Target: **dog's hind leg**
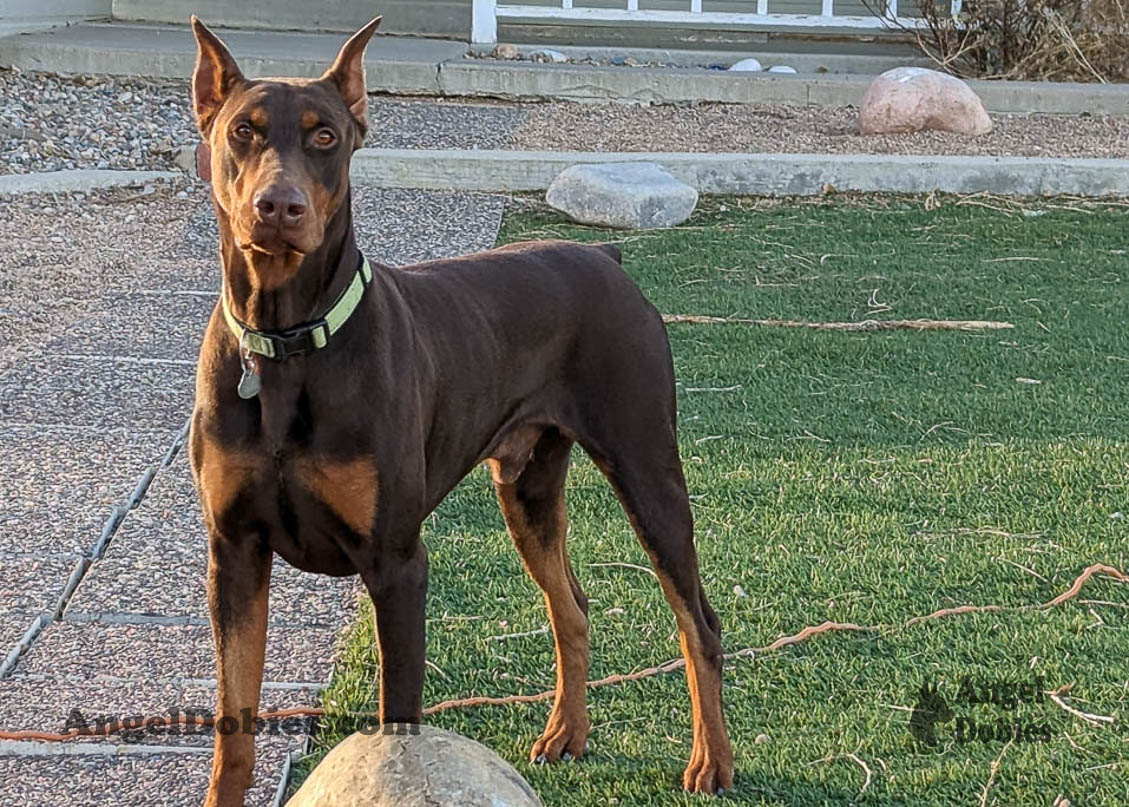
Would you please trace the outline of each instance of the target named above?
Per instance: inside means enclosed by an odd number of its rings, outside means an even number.
[[[566,549],[566,515],[563,490],[568,467],[572,442],[553,427],[544,431],[533,446],[532,456],[515,479],[498,460],[491,460],[497,496],[509,531],[530,576],[543,591],[554,636],[557,667],[556,697],[545,731],[532,748],[530,758],[535,761],[553,762],[567,757],[579,758],[584,753],[590,728],[586,704],[586,681],[589,663],[587,601],[571,568]]]
[[[693,748],[682,782],[687,791],[711,793],[733,785],[733,757],[723,717],[721,690],[722,653],[719,622],[702,589],[693,539],[693,526],[687,491],[675,440],[673,406],[667,415],[666,407],[649,404],[625,410],[625,417],[616,419],[606,410],[602,424],[606,428],[602,440],[581,442],[613,486],[630,519],[637,536],[650,557],[666,598],[675,613],[686,669],[693,714]]]

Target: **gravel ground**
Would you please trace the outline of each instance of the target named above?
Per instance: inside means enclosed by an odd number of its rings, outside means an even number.
[[[512,133],[527,117],[529,108],[515,104],[454,102],[434,99],[398,100],[369,98],[370,130],[365,144],[375,147],[431,149],[441,148],[478,149],[504,149],[510,141]]]
[[[52,340],[65,333],[67,327],[101,303],[104,290],[153,286],[146,278],[183,231],[184,223],[203,200],[203,191],[190,192],[186,185],[143,190],[110,191],[87,194],[39,195],[0,200],[0,325],[5,331],[0,343],[0,373],[18,358],[41,353]],[[177,263],[181,274],[188,272],[190,263],[182,259]],[[214,275],[214,250],[207,272]],[[139,245],[144,245],[145,260],[139,260]]]
[[[206,532],[185,451],[181,451],[170,467],[161,472],[138,508],[132,512],[115,535],[104,558],[95,563],[69,603],[68,619],[77,614],[123,614],[186,618],[205,624],[209,615],[205,588],[207,559]],[[290,627],[320,627],[334,632],[349,621],[355,610],[356,593],[361,590],[355,578],[334,578],[302,573],[276,557],[272,573],[269,618],[272,625]],[[159,580],[161,585],[126,586],[121,581],[142,581]]]
[[[178,149],[198,142],[189,102],[189,85],[184,82],[151,82],[100,77],[63,77],[50,74],[0,70],[0,173],[25,173],[79,168],[168,169]],[[408,100],[371,98],[368,145],[396,148],[504,148],[512,130],[524,119],[526,112],[517,106],[494,103],[463,103],[432,99]]]
[[[3,424],[0,428],[0,557],[0,565],[6,556],[37,557],[71,555],[91,551],[114,505],[123,502],[144,470],[162,458],[172,437],[166,432],[133,433],[123,429],[92,432],[75,428],[44,428],[27,425]],[[40,578],[43,588],[61,587],[65,580],[56,575]],[[5,598],[0,598],[0,622],[6,610]]]
[[[20,674],[51,676],[61,673],[89,678],[101,675],[137,679],[195,678],[208,679],[215,675],[215,658],[210,625],[192,625],[77,623],[63,621],[50,624],[18,664]],[[337,632],[321,628],[272,626],[268,627],[264,681],[301,683],[325,681],[331,671],[337,646]]]
[[[89,77],[66,78],[48,74],[0,70],[0,173],[20,173],[89,167],[122,169],[167,168],[176,147],[191,142],[194,132],[189,118],[187,85]]]
[[[34,805],[38,807],[82,807],[111,804],[117,807],[179,807],[200,803],[206,790],[212,759],[207,753],[170,753],[120,756],[92,755],[54,755],[39,757],[14,756],[0,757],[0,803],[7,805]],[[247,792],[245,804],[249,807],[267,807],[272,804],[277,781],[283,768],[286,749],[278,743],[260,743],[254,774],[254,786]]]
[[[1129,117],[1014,116],[994,115],[995,131],[978,139],[938,132],[875,136],[857,135],[857,109],[850,107],[825,108],[779,105],[704,105],[692,107],[655,107],[567,104],[547,104],[532,107],[526,121],[516,130],[510,147],[531,150],[656,151],[812,153],[867,153],[1020,156],[1103,157],[1129,158]]]

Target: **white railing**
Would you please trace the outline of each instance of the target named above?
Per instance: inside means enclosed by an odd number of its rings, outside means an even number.
[[[898,17],[898,0],[886,0],[884,15],[835,15],[834,0],[821,0],[821,14],[769,13],[769,0],[756,0],[756,13],[718,12],[702,11],[702,0],[689,0],[689,10],[661,10],[639,9],[637,0],[625,0],[626,8],[575,8],[572,0],[560,0],[560,7],[512,4],[491,0],[473,0],[471,42],[481,44],[491,44],[497,42],[497,24],[500,19],[516,18],[581,24],[588,23],[644,23],[691,26],[704,25],[749,28],[810,27],[853,29],[914,28],[922,24],[919,17]],[[955,14],[962,0],[952,0]]]

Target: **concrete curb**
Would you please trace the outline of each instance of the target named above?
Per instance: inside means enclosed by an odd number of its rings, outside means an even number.
[[[187,26],[116,23],[94,23],[0,39],[0,65],[28,70],[87,75],[106,75],[189,80],[195,63],[195,41]],[[241,68],[248,77],[278,76],[319,77],[332,61],[344,38],[343,34],[224,29],[217,31],[238,59]],[[439,65],[446,59],[462,58],[467,46],[447,40],[413,40],[403,37],[378,37],[367,50],[366,77],[371,89],[385,88],[391,93],[436,95]]]
[[[182,179],[184,175],[176,172],[162,171],[143,171],[88,169],[77,169],[51,172],[0,175],[0,196],[42,193],[68,193],[120,187],[131,187],[159,181]]]
[[[946,156],[779,154],[631,153],[361,149],[353,156],[352,180],[377,186],[488,192],[543,191],[560,172],[572,164],[635,161],[658,162],[679,178],[706,194],[785,196],[819,195],[829,186],[839,191],[916,194],[938,191],[963,194],[985,192],[1014,196],[1073,195],[1092,197],[1129,197],[1129,160]]]
[[[631,68],[560,64],[537,64],[475,60],[451,60],[439,64],[439,95],[495,97],[509,99],[652,103],[716,102],[721,103],[780,103],[823,106],[859,105],[873,76],[861,75],[790,75],[766,73],[734,73],[683,68]],[[1097,85],[1039,82],[969,81],[989,112],[1017,114],[1045,113],[1058,114],[1129,115],[1129,85]]]
[[[370,91],[396,94],[517,99],[665,103],[700,102],[751,103],[783,103],[825,106],[858,105],[872,77],[867,75],[739,73],[684,68],[609,67],[574,64],[542,64],[465,58],[467,46],[459,42],[379,36],[369,48],[366,63]],[[187,79],[194,63],[194,42],[186,26],[159,26],[116,23],[79,25],[42,33],[0,38],[0,65],[73,74],[101,74]],[[1129,115],[1129,85],[1033,82],[973,81],[972,85],[990,112],[1021,114],[1032,113],[1114,115]],[[247,75],[317,76],[329,63],[341,42],[341,34],[253,31],[221,31]]]

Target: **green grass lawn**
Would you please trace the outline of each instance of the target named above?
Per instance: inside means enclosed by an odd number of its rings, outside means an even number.
[[[1044,204],[1027,209],[943,201],[834,200],[780,203],[706,199],[686,227],[628,235],[578,226],[532,208],[506,217],[500,242],[547,237],[620,242],[626,268],[664,313],[833,321],[920,317],[1009,321],[1014,331],[841,333],[731,324],[669,325],[679,383],[680,443],[694,508],[703,580],[722,622],[727,651],[760,646],[828,619],[876,627],[868,633],[827,633],[778,652],[731,660],[724,669],[726,710],[736,757],[738,782],[721,803],[789,805],[1052,805],[1059,795],[1086,806],[1129,804],[1129,586],[1096,576],[1075,600],[1055,608],[966,614],[906,626],[910,617],[961,604],[1031,605],[1059,595],[1092,562],[1129,570],[1129,208]],[[541,599],[510,545],[486,473],[475,472],[425,525],[431,563],[426,703],[465,696],[539,692],[554,686],[552,640],[537,631],[548,624]],[[525,758],[547,715],[548,704],[450,711],[430,721],[481,741],[512,762],[549,805],[704,804],[678,790],[691,739],[685,678],[678,672],[590,692],[592,736],[583,762],[534,767]],[[679,655],[673,619],[651,575],[626,565],[647,562],[609,488],[585,456],[576,453],[568,487],[573,565],[591,600],[592,678],[648,667]],[[993,725],[997,719],[1046,729],[1046,742],[956,742],[954,722],[939,727],[936,748],[911,746],[908,721],[923,680],[936,681],[958,717]],[[326,703],[348,711],[374,709],[377,695],[371,613],[351,634]],[[1067,704],[1117,721],[1092,725],[1048,701],[1005,708],[956,700],[959,681],[1029,681],[1038,674],[1048,690],[1071,684]],[[319,755],[353,726],[330,719],[319,738]]]

